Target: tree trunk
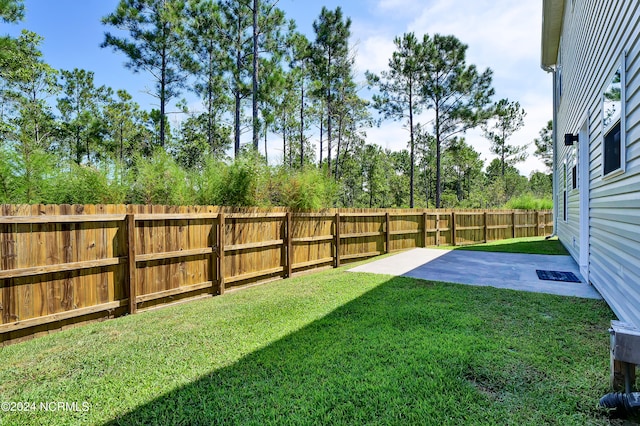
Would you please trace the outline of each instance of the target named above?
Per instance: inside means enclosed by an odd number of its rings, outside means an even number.
[[[332,138],[331,131],[332,131],[331,127],[332,123],[331,116],[331,104],[330,100],[331,92],[328,88],[327,97],[328,102],[327,105],[327,113],[328,111],[327,120],[327,154],[328,172],[328,176],[331,177],[331,160]]]
[[[80,137],[79,126],[76,126],[76,138],[75,142],[76,146],[76,159],[75,161],[77,165],[80,165],[81,161],[81,142]]]
[[[252,78],[252,87],[253,91],[252,98],[252,112],[253,134],[253,145],[255,150],[258,151],[258,132],[259,128],[258,113],[258,68],[259,64],[258,57],[258,38],[259,34],[258,17],[259,0],[253,0],[253,37]]]
[[[120,123],[119,130],[120,130],[119,134],[120,150],[120,158],[121,166],[123,163],[123,123]]]
[[[441,204],[441,149],[439,111],[438,102],[436,102],[436,106],[435,110],[436,118],[435,116],[436,122],[435,126],[436,134],[436,177],[435,200],[436,208],[440,208]]]
[[[304,88],[304,79],[301,85],[301,92],[300,115],[300,168],[302,169],[304,166],[304,101],[305,97]]]
[[[343,116],[341,115],[339,120],[338,135],[337,152],[335,164],[335,172],[334,174],[336,179],[340,178],[339,177],[339,165],[340,153],[342,136]]]
[[[213,80],[213,71],[214,67],[213,60],[213,54],[209,54],[209,72],[207,88],[207,109],[208,113],[207,122],[207,142],[210,148],[210,153],[212,157],[214,154],[214,148],[213,125]],[[210,52],[213,48],[210,43]]]
[[[409,115],[410,137],[410,208],[414,208],[414,179],[415,165],[414,167],[415,159],[415,141],[413,119],[413,95],[411,87],[409,91]],[[412,87],[413,82],[411,81],[409,83]]]
[[[235,99],[234,128],[234,156],[238,157],[240,150],[240,131],[241,97],[241,85],[240,78],[242,63],[242,53],[241,49],[242,41],[239,34],[238,36],[236,50],[236,61],[234,97]],[[238,22],[238,27],[240,26],[240,22]],[[238,32],[240,33],[240,28],[238,28]]]
[[[331,90],[331,81],[330,81],[331,70],[332,56],[329,50],[328,61],[328,66],[326,78],[330,79],[328,82],[327,93],[327,148],[328,176],[331,177],[331,160],[332,138],[332,113]]]
[[[319,162],[319,166],[323,165],[322,164],[323,156],[323,139],[324,121],[322,112],[321,111],[320,118],[320,149]]]
[[[159,132],[160,138],[160,146],[163,147],[165,146],[165,115],[166,93],[166,71],[167,65],[166,61],[167,57],[166,47],[163,45],[161,56],[161,69],[160,92],[160,128]],[[163,29],[166,33],[166,25]]]
[[[267,142],[267,133],[265,129],[264,137],[264,141],[265,157],[265,162],[268,167],[268,159]]]
[[[241,96],[238,88],[235,94],[235,105],[234,128],[234,156],[238,157],[240,150],[240,118]]]

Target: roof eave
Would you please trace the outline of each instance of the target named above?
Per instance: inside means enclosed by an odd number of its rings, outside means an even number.
[[[542,35],[541,64],[542,68],[548,68],[556,64],[558,55],[559,45],[562,28],[565,4],[565,0],[543,0]]]

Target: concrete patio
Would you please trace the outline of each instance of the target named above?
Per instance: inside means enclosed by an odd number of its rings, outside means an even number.
[[[586,283],[580,273],[578,266],[571,256],[522,254],[487,252],[459,250],[448,250],[416,248],[352,268],[348,271],[404,276],[428,280],[479,286],[492,286],[492,287],[595,299],[601,299],[600,295],[594,287]],[[582,283],[539,280],[535,269],[569,272],[575,273]]]

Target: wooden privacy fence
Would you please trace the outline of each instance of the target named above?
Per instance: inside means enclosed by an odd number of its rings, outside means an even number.
[[[225,289],[290,276],[296,273],[327,267],[336,267],[346,262],[413,247],[468,244],[516,237],[541,236],[551,232],[552,213],[548,211],[363,210],[341,209],[302,213],[276,209],[237,209],[209,206],[187,207],[102,205],[95,206],[43,205],[23,206],[3,205],[0,217],[0,344],[17,341],[84,322],[114,317],[184,300],[223,294]]]

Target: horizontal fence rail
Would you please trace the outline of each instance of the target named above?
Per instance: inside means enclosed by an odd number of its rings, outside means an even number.
[[[517,237],[542,236],[552,232],[552,211],[475,211],[375,209],[330,209],[319,212],[293,212],[283,208],[262,209],[207,206],[183,207],[120,205],[2,205],[0,211],[0,345],[33,337],[86,322],[116,317],[183,301],[223,294],[228,289],[290,276],[382,254],[417,247],[470,244]]]

